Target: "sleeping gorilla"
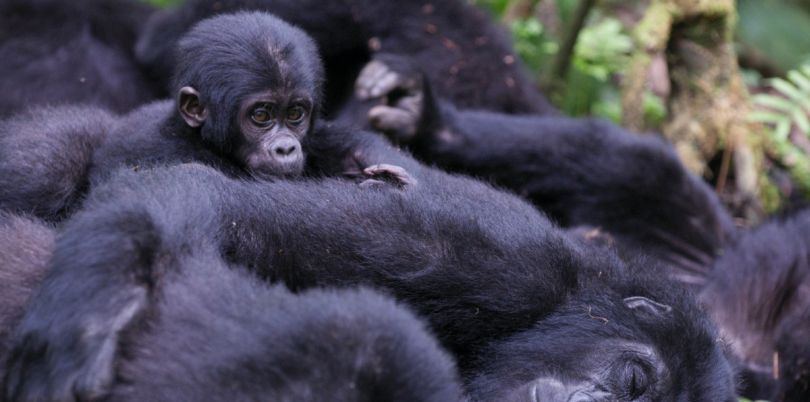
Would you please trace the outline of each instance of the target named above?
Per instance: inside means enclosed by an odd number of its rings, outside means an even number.
[[[700,295],[703,302],[730,344],[732,353],[742,362],[744,379],[742,393],[752,399],[766,399],[772,401],[797,402],[810,400],[810,287],[810,210],[795,215],[773,220],[743,235],[718,258]]]
[[[9,362],[5,390],[6,400],[25,401],[33,397],[58,398],[70,392],[95,395],[108,387],[116,364],[109,348],[122,342],[116,328],[138,327],[156,294],[155,288],[183,257],[200,249],[213,249],[229,263],[245,266],[270,282],[283,282],[295,290],[325,286],[369,286],[385,289],[426,317],[443,345],[454,354],[476,401],[497,393],[507,400],[566,401],[589,393],[612,400],[661,401],[734,401],[733,377],[710,323],[683,293],[658,279],[650,279],[639,270],[624,265],[617,257],[573,242],[532,207],[519,199],[479,182],[410,164],[405,166],[421,183],[405,193],[385,187],[365,191],[335,179],[305,181],[247,182],[229,178],[203,165],[186,165],[141,172],[124,171],[94,190],[82,209],[65,227],[51,262],[51,271],[19,327]],[[520,350],[531,363],[518,370],[505,370]],[[51,385],[43,395],[42,384]]]
[[[633,135],[614,125],[601,120],[552,117],[513,116],[474,110],[460,110],[432,93],[430,84],[409,60],[393,55],[381,55],[359,75],[356,94],[360,101],[377,103],[362,122],[408,148],[416,157],[452,171],[462,172],[486,179],[526,197],[564,226],[589,226],[604,230],[616,239],[616,244],[629,254],[640,252],[656,256],[667,264],[673,276],[687,283],[700,283],[719,250],[733,238],[736,230],[730,217],[711,188],[699,178],[688,172],[669,145],[658,137]]]
[[[11,115],[32,105],[74,103],[90,104],[108,108],[117,112],[124,112],[155,98],[157,91],[136,65],[133,48],[140,30],[152,11],[144,2],[133,0],[80,0],[74,1],[52,0],[1,0],[0,6],[0,68],[0,117]]]
[[[150,165],[195,161],[206,163],[230,174],[266,179],[281,176],[297,176],[306,168],[310,174],[338,174],[346,171],[363,173],[365,168],[376,163],[370,150],[351,142],[351,131],[319,123],[317,119],[322,72],[315,46],[303,32],[270,15],[262,13],[242,13],[222,16],[199,23],[179,44],[172,92],[178,96],[175,103],[168,101],[147,105],[123,117],[116,117],[103,110],[88,107],[40,108],[0,123],[0,208],[32,214],[51,221],[59,220],[70,213],[90,186],[121,165],[138,168]],[[301,141],[308,152],[306,165]],[[370,175],[387,173],[383,169]]]
[[[526,69],[517,60],[509,38],[484,12],[462,0],[330,0],[188,0],[176,8],[158,12],[150,19],[137,46],[137,57],[159,77],[168,77],[173,65],[172,46],[195,22],[215,14],[240,10],[258,10],[270,12],[299,27],[312,36],[319,47],[326,66],[327,114],[333,117],[351,91],[357,74],[365,63],[377,53],[384,52],[408,56],[423,68],[440,95],[463,107],[472,107],[511,113],[556,114],[555,109],[537,90]]]
[[[238,267],[229,267],[215,254],[196,248],[192,254],[178,255],[172,266],[151,289],[154,295],[141,325],[120,329],[120,342],[108,350],[118,355],[116,377],[105,391],[114,401],[170,401],[193,400],[220,401],[249,400],[297,401],[416,401],[435,402],[460,401],[461,393],[452,361],[426,332],[423,324],[389,299],[365,290],[316,290],[294,295],[281,285],[269,286]],[[3,215],[0,225],[0,250],[0,325],[0,364],[4,360],[8,333],[22,314],[28,295],[42,279],[53,236],[49,228],[25,218]],[[52,400],[49,393],[46,385],[38,391],[44,400]],[[67,397],[92,398],[98,394],[76,394]]]

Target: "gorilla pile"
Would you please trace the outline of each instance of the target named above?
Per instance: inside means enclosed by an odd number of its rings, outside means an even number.
[[[807,397],[805,249],[801,241],[783,245],[785,260],[770,261],[782,276],[762,272],[757,241],[743,237],[715,261],[717,254],[733,240],[736,230],[709,187],[687,172],[663,141],[634,136],[604,122],[561,118],[534,87],[504,36],[484,14],[462,1],[282,0],[194,0],[152,16],[134,52],[176,97],[118,116],[145,97],[90,98],[96,106],[38,107],[0,123],[0,207],[57,222],[75,212],[55,243],[53,229],[22,217],[3,215],[0,221],[0,361],[11,346],[0,395],[3,400],[153,399],[396,400],[567,401],[571,400],[734,401],[734,377],[712,325],[689,293],[660,278],[662,272],[690,284],[710,283],[700,295],[749,372],[749,391],[768,375],[783,380],[760,394],[800,401]],[[61,39],[80,43],[63,54],[87,64],[83,51],[128,55],[134,31],[149,11],[134,12],[120,22],[125,42],[111,42],[93,17],[105,6],[89,0],[80,2]],[[492,181],[530,199],[535,207],[479,182],[427,169],[377,136],[318,120],[322,108],[330,117],[380,130],[425,161]],[[16,25],[46,11],[49,1],[0,0]],[[751,282],[730,288],[741,277],[736,268],[780,283],[759,295]],[[756,295],[768,312],[733,309],[741,289]],[[86,101],[88,94],[68,82],[53,102]],[[800,232],[798,224],[750,234],[768,239]],[[242,9],[272,11],[302,30],[266,14],[242,12],[196,23],[207,16]],[[359,285],[387,293],[425,319],[432,334],[402,306]],[[9,110],[44,101],[13,96]],[[53,49],[56,42],[32,38],[36,48]],[[771,372],[764,370],[769,353],[778,357]],[[562,231],[538,211],[538,207],[568,229]],[[60,75],[38,74],[45,84]],[[16,42],[3,37],[0,52]],[[763,340],[759,348],[748,348],[750,339]],[[120,63],[104,57],[104,67]]]
[[[142,327],[161,298],[160,286],[170,281],[186,257],[207,250],[233,264],[244,266],[271,282],[281,281],[294,290],[316,287],[368,285],[389,291],[425,317],[442,343],[455,356],[473,399],[566,400],[573,398],[673,401],[734,401],[734,381],[711,324],[684,294],[665,284],[658,285],[641,272],[647,266],[629,267],[610,254],[569,240],[530,205],[478,182],[412,166],[420,185],[403,192],[393,188],[368,189],[349,186],[338,180],[266,183],[237,181],[202,166],[184,166],[137,173],[126,171],[95,190],[83,209],[69,222],[56,246],[50,273],[20,324],[10,358],[6,389],[8,400],[29,400],[33,397],[58,398],[66,392],[95,395],[111,387],[117,347],[122,341],[122,329]]]
[[[74,389],[54,389],[56,383],[42,384],[23,399],[16,397],[2,400],[90,400],[103,394],[93,383],[111,380],[103,395],[117,401],[199,400],[214,401],[252,400],[299,401],[320,401],[327,394],[331,400],[348,401],[374,400],[397,401],[459,401],[461,393],[452,361],[413,315],[388,299],[369,291],[332,291],[316,290],[294,295],[282,286],[268,286],[238,267],[229,267],[215,254],[196,249],[194,254],[179,256],[172,269],[152,290],[157,296],[140,325],[123,327],[114,322],[97,322],[101,329],[119,331],[120,343],[109,345],[108,353],[118,353],[115,379],[108,378],[107,366],[96,366],[75,380],[88,382]],[[0,306],[0,363],[4,360],[8,331],[16,325],[31,292],[42,279],[53,242],[53,230],[35,221],[3,213],[0,223],[0,288],[3,302]],[[17,371],[9,371],[10,383],[18,382]],[[5,368],[0,365],[0,379]]]
[[[437,98],[428,80],[410,60],[399,56],[385,55],[370,63],[358,77],[357,96],[362,99],[379,98],[384,101],[372,108],[365,123],[402,145],[406,145],[419,158],[449,170],[466,173],[495,183],[526,197],[564,226],[574,227],[587,226],[606,231],[627,254],[641,253],[654,256],[667,264],[672,277],[688,283],[700,282],[717,254],[735,235],[736,230],[729,215],[712,189],[683,166],[669,144],[657,137],[635,135],[605,121],[559,117],[515,116],[476,110],[460,110],[446,100]]]
[[[363,173],[366,168],[380,162],[366,143],[379,144],[382,153],[387,147],[378,140],[358,139],[348,130],[318,122],[322,70],[314,44],[305,34],[274,17],[263,13],[244,13],[224,16],[201,23],[179,43],[172,89],[178,100],[150,104],[121,117],[90,107],[36,108],[0,123],[0,207],[12,211],[30,213],[50,221],[60,220],[75,210],[88,188],[102,180],[109,172],[123,165],[136,169],[148,166],[196,161],[206,163],[233,175],[266,178],[300,175],[305,169],[311,175],[330,174],[376,175],[389,173],[384,168]]]

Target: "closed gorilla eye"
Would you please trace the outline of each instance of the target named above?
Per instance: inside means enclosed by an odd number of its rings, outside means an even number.
[[[300,106],[293,106],[287,110],[286,118],[288,122],[295,124],[301,123],[304,119],[306,112],[304,108]]]
[[[261,105],[252,109],[250,113],[250,117],[253,122],[260,126],[269,126],[272,122],[272,112],[271,108],[266,105]]]
[[[646,392],[650,385],[650,378],[645,367],[636,362],[628,362],[625,366],[622,373],[622,383],[627,394],[632,400],[639,398]]]

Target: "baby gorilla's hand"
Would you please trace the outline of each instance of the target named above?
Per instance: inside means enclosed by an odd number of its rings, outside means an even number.
[[[360,187],[378,187],[386,185],[392,185],[404,190],[415,186],[418,182],[403,168],[398,166],[386,164],[379,164],[370,166],[363,170],[363,175],[369,178],[360,183]]]

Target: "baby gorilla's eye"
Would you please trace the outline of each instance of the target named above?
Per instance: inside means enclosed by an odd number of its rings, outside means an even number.
[[[258,125],[263,126],[269,125],[272,121],[272,112],[267,106],[263,105],[255,108],[251,110],[250,115],[251,120]]]
[[[300,106],[293,106],[287,110],[287,114],[286,118],[288,122],[295,124],[301,123],[304,119],[306,112],[304,108]]]

